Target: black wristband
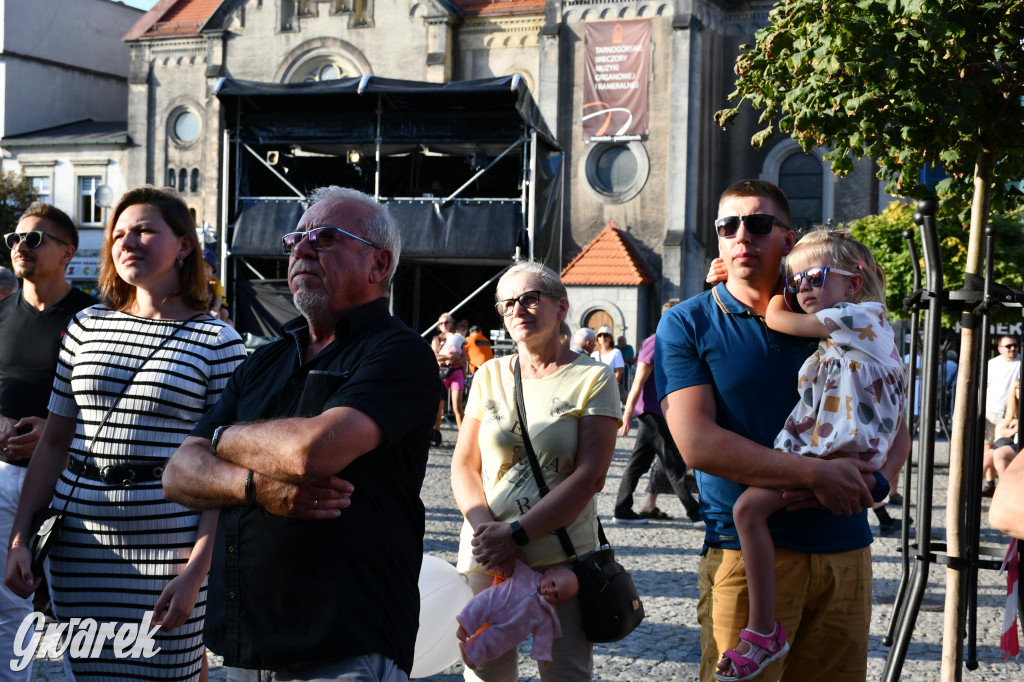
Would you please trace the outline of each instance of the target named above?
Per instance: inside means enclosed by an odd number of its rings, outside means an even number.
[[[216,428],[212,437],[210,444],[210,452],[214,457],[218,457],[217,448],[221,437],[223,433],[228,427],[228,425],[221,425]]]
[[[889,481],[878,471],[874,471],[873,475],[876,481],[876,485],[871,492],[874,502],[883,502],[890,493],[891,489]]]
[[[254,471],[249,469],[245,483],[244,490],[245,499],[249,507],[254,507],[258,505],[255,498],[254,479]]]

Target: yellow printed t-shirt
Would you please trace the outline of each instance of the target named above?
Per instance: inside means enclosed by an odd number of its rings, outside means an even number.
[[[614,417],[620,424],[621,409],[614,375],[609,367],[581,354],[571,363],[550,376],[539,379],[522,379],[530,437],[547,484],[552,490],[574,471],[580,417],[595,415]],[[476,372],[466,408],[466,416],[480,420],[479,445],[481,452],[483,489],[492,514],[496,521],[511,522],[527,512],[541,497],[521,435],[515,399],[515,383],[508,356],[486,362]],[[596,506],[592,499],[576,520],[566,527],[577,554],[584,555],[597,546]],[[567,558],[555,533],[532,540],[524,549],[528,565],[535,566],[565,562]],[[471,526],[464,522],[460,547],[459,570],[468,570],[471,565]]]

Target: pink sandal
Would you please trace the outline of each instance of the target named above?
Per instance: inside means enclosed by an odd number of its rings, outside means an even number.
[[[721,682],[743,682],[752,679],[760,674],[764,668],[785,656],[789,649],[785,628],[777,621],[774,630],[768,637],[747,628],[742,629],[738,637],[750,645],[751,650],[744,655],[731,648],[725,652],[714,677]],[[728,676],[729,663],[736,676]]]

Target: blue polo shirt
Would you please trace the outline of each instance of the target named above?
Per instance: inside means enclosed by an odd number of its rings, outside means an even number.
[[[729,293],[723,282],[713,289],[681,303],[665,313],[658,325],[654,368],[659,400],[678,389],[707,384],[713,389],[717,425],[770,448],[798,399],[797,376],[802,363],[815,348],[816,340],[790,336],[769,330],[762,317],[751,312]],[[863,548],[872,542],[865,510],[853,516],[837,516],[826,510],[815,509],[776,513],[768,520],[775,546],[815,553],[837,553]],[[695,470],[700,492],[701,512],[706,522],[705,552],[708,547],[740,549],[731,509],[745,486]]]

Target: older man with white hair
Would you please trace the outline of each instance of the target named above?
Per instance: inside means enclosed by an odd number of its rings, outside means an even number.
[[[584,354],[589,356],[595,349],[596,345],[596,334],[594,330],[588,327],[582,327],[574,333],[570,349],[578,354]]]
[[[238,368],[221,397],[171,459],[163,478],[166,496],[193,508],[221,508],[208,589],[205,644],[233,667],[228,680],[300,679],[405,682],[411,670],[419,615],[418,575],[423,552],[424,508],[419,498],[440,388],[435,357],[419,335],[389,313],[388,295],[400,252],[399,230],[383,205],[355,190],[331,187],[316,190],[295,231],[283,236],[290,288],[302,316],[283,325],[284,339],[261,348]]]

